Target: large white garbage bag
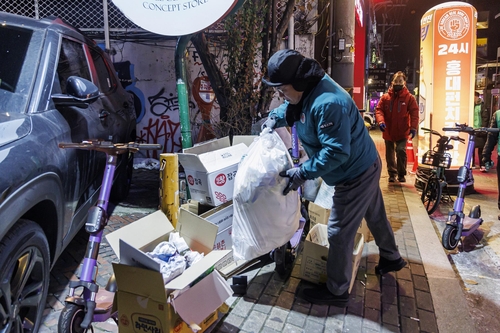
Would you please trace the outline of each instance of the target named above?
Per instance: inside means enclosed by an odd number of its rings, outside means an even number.
[[[280,177],[279,173],[292,167],[293,163],[282,140],[276,132],[266,129],[260,135],[250,146],[247,154],[240,163],[235,177],[233,203],[234,212],[232,233],[233,251],[234,260],[250,260],[265,254],[289,241],[299,226],[300,212],[300,199],[297,191],[292,191],[284,197],[283,191],[288,182],[288,178]]]

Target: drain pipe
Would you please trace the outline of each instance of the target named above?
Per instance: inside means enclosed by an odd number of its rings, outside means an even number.
[[[175,58],[176,81],[179,109],[179,114],[181,130],[182,149],[192,147],[191,126],[190,122],[189,107],[187,84],[186,66],[185,59],[185,54],[187,45],[192,35],[186,35],[179,37],[176,45]]]
[[[189,115],[189,106],[187,86],[187,80],[185,58],[185,53],[187,45],[191,38],[192,34],[179,37],[176,45],[175,58],[175,63],[176,79],[179,109],[179,115],[181,127],[181,132],[182,148],[188,148],[192,147],[191,127]],[[235,5],[226,17],[235,13],[243,4],[246,0],[238,0]]]

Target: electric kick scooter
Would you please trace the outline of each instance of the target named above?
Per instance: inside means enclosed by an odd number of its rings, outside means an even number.
[[[478,133],[490,132],[499,133],[499,128],[479,128],[475,129],[465,124],[455,124],[456,127],[448,128],[443,128],[443,131],[460,132],[467,133],[469,137],[464,164],[463,166],[460,166],[457,177],[459,184],[457,197],[454,203],[453,210],[448,213],[448,217],[447,224],[442,235],[442,244],[445,249],[452,250],[456,248],[462,238],[473,234],[483,222],[481,215],[481,210],[479,205],[472,207],[467,217],[463,212],[464,206],[464,200],[467,184],[474,181],[471,168],[474,154],[475,138]],[[478,242],[480,241],[476,238]]]
[[[103,322],[111,318],[117,323],[117,313],[112,311],[114,294],[116,290],[116,282],[113,274],[105,289],[99,287],[96,282],[97,272],[97,259],[104,229],[108,222],[108,204],[117,163],[118,155],[135,153],[139,150],[159,150],[163,147],[158,144],[122,143],[114,143],[108,141],[91,140],[80,143],[60,143],[58,147],[67,149],[71,148],[100,151],[106,154],[106,164],[97,204],[90,208],[85,228],[89,235],[89,240],[82,266],[79,280],[70,281],[69,285],[70,289],[58,322],[58,333],[74,333],[93,332],[92,322]],[[76,294],[76,290],[81,290],[80,295]]]

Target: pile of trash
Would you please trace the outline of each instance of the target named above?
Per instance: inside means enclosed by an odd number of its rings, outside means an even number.
[[[181,274],[188,268],[193,265],[204,257],[204,254],[191,250],[184,239],[180,236],[178,232],[172,232],[169,236],[169,241],[164,241],[159,243],[152,252],[147,252],[147,255],[160,264],[164,285]]]

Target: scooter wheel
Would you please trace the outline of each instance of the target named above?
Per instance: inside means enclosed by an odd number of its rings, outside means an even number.
[[[457,227],[456,227],[452,225],[447,225],[444,230],[443,232],[442,239],[442,244],[444,248],[448,250],[452,250],[456,248],[457,247],[459,242],[456,238],[457,232],[458,232]]]
[[[84,307],[71,303],[67,303],[61,313],[58,324],[58,333],[78,333],[93,332],[92,325],[90,329],[85,329],[80,326],[85,316],[85,311]]]

